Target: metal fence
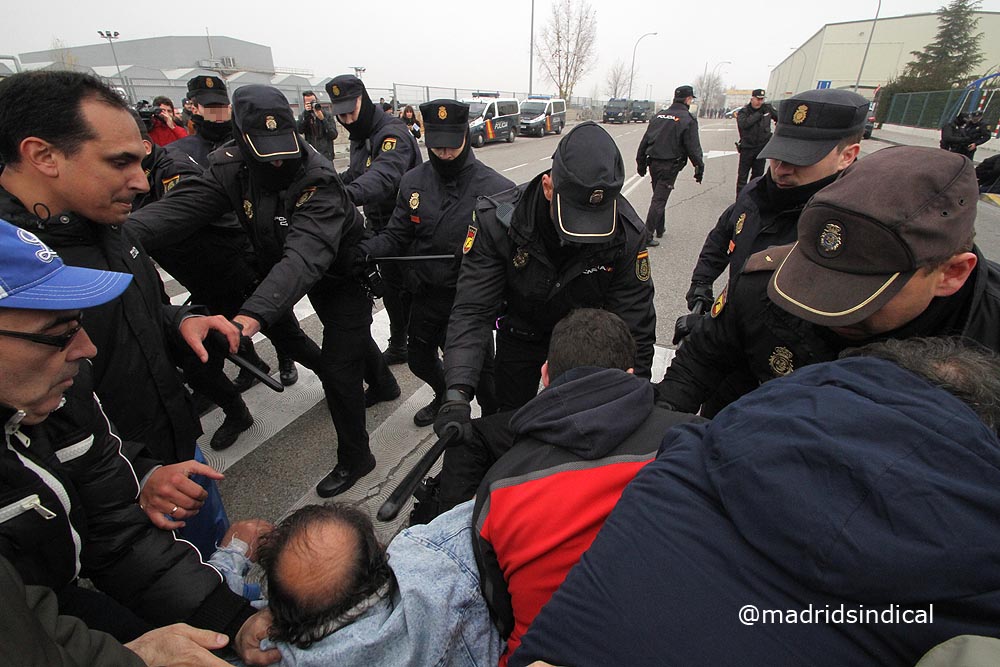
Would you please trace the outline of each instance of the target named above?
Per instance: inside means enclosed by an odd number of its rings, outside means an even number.
[[[1000,88],[984,88],[977,90],[958,89],[947,91],[941,91],[906,93],[898,93],[892,96],[887,113],[881,122],[890,124],[932,129],[940,128],[958,113],[982,109],[984,116],[984,125],[995,128],[1000,118]]]

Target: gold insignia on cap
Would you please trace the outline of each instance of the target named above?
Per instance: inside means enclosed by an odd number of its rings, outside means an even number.
[[[180,177],[179,174],[170,178],[162,179],[162,184],[164,189],[164,193],[171,191],[175,187],[179,181]]]
[[[513,264],[516,269],[523,269],[527,264],[529,259],[529,255],[526,249],[522,247],[518,249],[512,261]]]
[[[806,120],[808,112],[808,106],[804,104],[798,106],[792,117],[792,122],[795,124],[802,124]]]
[[[651,273],[648,255],[648,250],[643,250],[637,254],[635,269],[636,276],[638,280],[645,282],[649,280]]]
[[[205,82],[205,87],[208,88],[213,88],[214,86],[214,81],[210,78],[206,77]]]
[[[243,202],[243,206],[245,214],[248,219],[253,219],[253,207],[250,201],[245,199]]]
[[[834,256],[841,249],[843,244],[842,233],[842,228],[839,224],[833,223],[827,223],[820,234],[818,242],[819,248],[822,253],[828,256]]]
[[[463,244],[463,254],[468,254],[471,250],[473,246],[478,230],[475,226],[470,225],[468,228],[467,236]]]
[[[439,106],[437,113],[440,120],[446,120],[448,116],[447,110],[445,106]]]
[[[315,193],[317,189],[315,186],[311,186],[304,189],[298,198],[295,203],[295,208],[299,208],[303,205],[310,200]]]
[[[594,206],[599,205],[602,203],[604,195],[604,190],[600,189],[595,189],[591,194],[589,199],[589,203]]]
[[[409,199],[409,205],[412,210],[417,210],[419,206],[419,192],[413,192]]]
[[[268,130],[272,131],[276,130],[278,126],[275,117],[270,115],[265,117],[265,125]]]
[[[337,85],[333,85],[331,88],[331,92],[333,96],[338,96],[342,93]]]
[[[726,286],[716,299],[710,311],[711,318],[716,318],[722,311],[725,305],[727,299],[728,285]]]
[[[735,227],[735,234],[738,235],[742,232],[744,224],[746,217],[746,212],[741,213],[737,220]]]
[[[793,361],[793,354],[788,348],[781,346],[777,346],[773,351],[769,359],[769,365],[776,378],[790,374],[794,370]]]
[[[385,152],[390,151],[395,149],[397,141],[397,139],[393,137],[389,137],[384,140],[381,146],[381,151]]]

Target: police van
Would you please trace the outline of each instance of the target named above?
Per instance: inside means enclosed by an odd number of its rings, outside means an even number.
[[[549,96],[533,95],[520,103],[520,135],[536,135],[540,137],[549,132],[560,134],[566,123],[566,102],[562,99],[553,99]]]
[[[654,103],[649,100],[633,100],[631,104],[631,120],[637,122],[648,122],[654,111]]]
[[[611,98],[604,107],[603,123],[628,123],[631,119],[631,115],[628,98]]]
[[[519,122],[519,104],[517,100],[512,98],[500,98],[497,93],[487,93],[477,92],[472,99],[465,99],[461,101],[469,105],[469,128],[472,145],[478,148],[488,142],[501,141],[513,142],[518,134]]]

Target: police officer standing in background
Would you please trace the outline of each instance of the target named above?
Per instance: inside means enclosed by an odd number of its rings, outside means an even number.
[[[652,280],[642,221],[622,194],[624,163],[613,138],[593,121],[577,126],[558,143],[551,170],[516,188],[479,200],[462,249],[465,253],[450,321],[444,357],[447,392],[434,426],[439,435],[448,423],[468,424],[471,412],[469,403],[477,387],[488,338],[497,323],[496,390],[500,411],[518,408],[536,395],[553,327],[565,314],[578,307],[602,308],[620,316],[628,326],[637,343],[636,375],[650,377],[655,337],[655,317]]]
[[[705,169],[696,119],[688,110],[695,97],[693,89],[689,84],[675,88],[673,104],[669,108],[662,110],[650,121],[640,142],[637,154],[637,173],[644,177],[648,168],[651,175],[653,194],[646,219],[648,246],[658,246],[665,230],[665,207],[678,175],[689,159],[695,168],[694,178],[700,185]]]
[[[375,257],[405,253],[411,255],[455,254],[455,261],[408,262],[403,284],[412,297],[408,333],[408,364],[413,373],[432,387],[435,393],[434,400],[415,414],[414,421],[419,427],[433,424],[446,390],[444,371],[437,351],[443,349],[461,263],[460,250],[467,235],[477,197],[511,189],[515,184],[479,161],[473,153],[468,136],[468,105],[449,99],[438,99],[419,106],[424,120],[429,160],[406,173],[401,181],[396,208],[388,226],[380,235],[361,243],[364,253]],[[488,355],[492,357],[492,340],[488,340]],[[481,404],[487,396],[488,392],[480,391]],[[488,402],[483,411],[490,412]]]
[[[342,493],[375,467],[366,429],[363,380],[382,394],[400,391],[370,334],[372,304],[362,284],[351,275],[364,229],[361,218],[329,162],[306,145],[295,131],[295,119],[283,94],[270,86],[247,85],[234,92],[234,142],[213,153],[204,176],[180,183],[169,197],[135,214],[128,226],[152,245],[174,242],[233,209],[252,240],[260,266],[268,272],[234,319],[249,337],[262,329],[279,327],[297,301],[307,294],[324,326],[322,356],[307,337],[293,353],[295,360],[316,372],[322,381],[338,440],[337,464],[315,489],[322,498]]]
[[[772,135],[772,123],[777,123],[777,115],[772,105],[764,102],[766,92],[762,89],[754,89],[749,103],[735,113],[740,139],[737,145],[739,153],[739,163],[736,187],[737,197],[750,178],[755,179],[762,175],[765,169],[765,159],[757,157]]]
[[[331,111],[348,131],[351,143],[349,168],[340,175],[354,204],[363,207],[367,227],[379,234],[388,224],[394,209],[402,175],[421,163],[422,159],[417,142],[403,121],[373,104],[362,81],[354,75],[341,75],[331,80],[325,87],[332,102]],[[390,340],[385,355],[387,363],[393,364],[406,362],[407,340],[407,324],[409,317],[409,296],[402,287],[402,273],[401,268],[387,265],[381,269],[386,288],[383,300],[390,322]],[[393,395],[381,396],[369,391],[368,404],[394,399]]]

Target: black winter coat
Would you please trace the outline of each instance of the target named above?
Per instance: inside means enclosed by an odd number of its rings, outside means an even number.
[[[639,167],[645,167],[649,160],[689,160],[696,169],[704,169],[704,164],[698,129],[697,119],[690,114],[688,106],[680,102],[676,102],[665,110],[660,110],[650,121],[639,145],[636,160]]]
[[[740,151],[758,151],[764,147],[772,136],[772,123],[776,122],[777,114],[772,105],[765,103],[755,110],[749,102],[737,113],[737,123],[740,139],[739,145]]]

